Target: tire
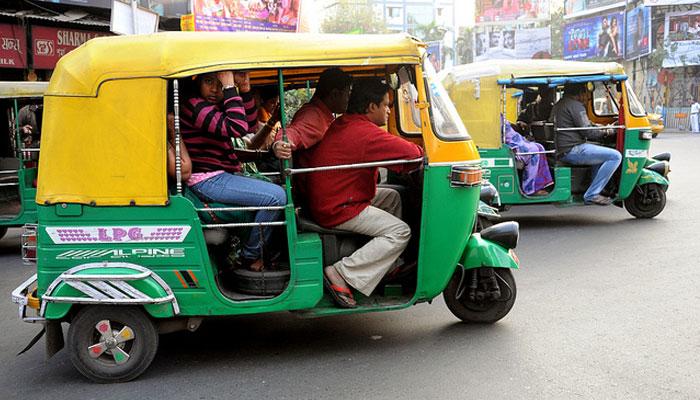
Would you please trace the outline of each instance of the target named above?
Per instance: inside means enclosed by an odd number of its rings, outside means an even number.
[[[232,271],[233,286],[236,291],[247,294],[263,296],[280,295],[286,288],[290,278],[290,270],[264,271],[257,272],[244,269],[236,269]]]
[[[655,183],[649,184],[635,187],[629,197],[624,200],[626,210],[632,215],[637,218],[652,218],[658,215],[664,209],[666,202],[666,194],[663,186]]]
[[[6,227],[0,227],[0,239],[2,239],[5,235],[7,232],[8,228]]]
[[[658,132],[653,132],[652,134],[652,138],[656,138],[658,136]]]
[[[87,306],[79,311],[70,324],[67,343],[71,361],[76,369],[87,378],[98,383],[108,383],[125,382],[135,379],[145,371],[151,363],[156,355],[158,344],[158,333],[152,321],[141,308],[135,307],[113,306]],[[118,356],[116,349],[104,351],[101,355],[93,357],[94,352],[87,348],[107,343],[102,349],[116,344],[108,342],[98,329],[102,321],[109,321],[109,325],[113,339],[119,337],[118,333],[126,331],[126,327],[131,329],[133,337],[115,345],[129,355],[125,361],[117,362]]]
[[[443,293],[444,300],[449,310],[458,318],[464,322],[471,323],[478,323],[487,324],[494,323],[507,315],[513,306],[516,298],[517,290],[513,276],[510,269],[506,268],[493,268],[498,283],[501,290],[501,299],[496,300],[492,299],[488,299],[480,301],[476,300],[471,300],[466,292],[468,289],[462,290],[462,296],[458,299],[457,297],[460,291],[460,280],[462,288],[468,285],[471,270],[464,270],[464,278],[463,280],[461,266],[455,273]]]

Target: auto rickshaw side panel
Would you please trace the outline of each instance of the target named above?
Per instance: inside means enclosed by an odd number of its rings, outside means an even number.
[[[247,314],[310,308],[322,298],[322,268],[320,239],[314,234],[304,234],[297,237],[289,258],[294,262],[289,286],[282,294],[272,299],[233,301],[222,294],[216,283],[217,266],[210,261],[200,222],[191,202],[181,196],[172,196],[169,206],[153,207],[94,207],[75,204],[67,205],[69,216],[62,205],[40,206],[38,237],[38,294],[43,295],[48,287],[64,272],[76,266],[98,262],[107,263],[105,271],[114,263],[129,263],[144,267],[158,275],[174,293],[182,316],[203,316]],[[46,318],[61,319],[68,311],[70,305],[52,303],[47,306]],[[153,317],[170,317],[158,306],[145,306]],[[65,289],[70,295],[81,294]]]

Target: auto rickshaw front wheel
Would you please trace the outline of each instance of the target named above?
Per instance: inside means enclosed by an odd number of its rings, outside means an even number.
[[[71,361],[77,370],[86,377],[98,383],[108,383],[125,382],[134,379],[144,372],[154,359],[158,345],[158,332],[152,321],[141,308],[120,306],[87,306],[79,311],[71,322],[68,334],[67,343]]]
[[[494,323],[506,316],[513,306],[516,298],[517,288],[511,270],[507,268],[480,268],[465,270],[459,267],[443,292],[444,300],[449,310],[458,318],[465,322],[478,323]]]
[[[655,183],[635,186],[630,195],[624,201],[625,208],[630,214],[637,218],[652,218],[658,215],[664,209],[666,202],[666,194],[663,186]]]

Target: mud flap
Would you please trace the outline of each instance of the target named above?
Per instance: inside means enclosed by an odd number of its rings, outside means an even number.
[[[46,327],[43,327],[39,333],[29,342],[25,348],[20,351],[17,355],[18,356],[26,352],[34,346],[45,333],[46,331]]]
[[[49,359],[63,348],[65,344],[64,339],[62,327],[60,321],[45,321],[46,339],[46,358]]]

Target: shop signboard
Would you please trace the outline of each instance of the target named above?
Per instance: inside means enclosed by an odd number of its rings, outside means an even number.
[[[301,0],[289,0],[261,2],[242,0],[192,0],[194,19],[194,29],[198,31],[276,31],[297,32]]]
[[[61,28],[38,26],[32,26],[31,30],[32,34],[33,65],[35,69],[53,69],[60,57],[91,39],[100,36],[105,36],[110,35],[106,32],[100,32]]]
[[[476,0],[476,23],[487,23],[502,22],[506,23],[521,20],[548,20],[550,15],[549,0],[511,1],[497,0]]]
[[[16,68],[23,69],[27,67],[26,34],[25,29],[21,26],[8,24],[0,24],[0,68]]]
[[[625,27],[626,34],[625,43],[625,58],[629,60],[634,59],[649,54],[651,51],[651,11],[649,7],[645,7],[642,5],[627,12]]]
[[[603,11],[619,7],[623,7],[627,4],[625,0],[564,0],[564,10],[567,17],[573,17],[590,14],[593,14],[599,11]]]
[[[475,61],[481,61],[492,59],[530,59],[536,54],[549,54],[551,51],[551,32],[550,28],[534,28],[532,29],[520,29],[516,30],[512,29],[477,29],[475,35]]]
[[[111,0],[37,0],[40,1],[50,3],[80,6],[100,8],[111,9]]]
[[[563,31],[563,56],[565,60],[586,60],[590,59],[601,60],[616,60],[622,58],[624,54],[624,12],[616,12],[579,20],[566,24]]]
[[[697,4],[698,0],[644,0],[644,5],[647,6],[661,6],[678,5],[693,4]]]
[[[677,67],[688,65],[700,65],[700,10],[692,11],[667,13],[665,21],[665,34],[664,41],[666,45],[666,56],[663,61],[663,68]]]

